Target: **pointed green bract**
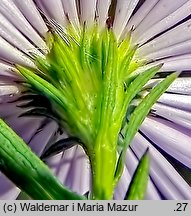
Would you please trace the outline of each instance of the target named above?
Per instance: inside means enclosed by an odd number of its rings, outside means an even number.
[[[22,190],[28,194],[32,199],[49,200],[72,200],[76,199],[78,200],[85,199],[85,197],[72,192],[64,187],[57,179],[49,169],[31,150],[24,142],[11,128],[6,125],[4,121],[0,119],[0,170],[14,183]]]
[[[127,193],[125,197],[125,199],[132,200],[143,200],[145,196],[145,193],[147,188],[149,171],[149,156],[147,151],[146,151],[140,160],[129,186]]]

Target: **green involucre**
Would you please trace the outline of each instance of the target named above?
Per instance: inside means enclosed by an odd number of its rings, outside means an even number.
[[[119,142],[118,144],[119,134],[126,119],[126,112],[132,101],[141,90],[144,85],[157,73],[161,65],[150,68],[138,75],[134,71],[144,64],[144,60],[134,58],[137,50],[138,46],[132,46],[130,35],[119,43],[111,29],[106,29],[102,31],[96,26],[91,29],[82,28],[78,35],[69,29],[67,34],[52,32],[47,40],[49,51],[45,58],[37,57],[35,62],[38,69],[34,69],[17,66],[17,68],[34,90],[47,97],[51,103],[52,107],[59,117],[60,124],[65,128],[71,136],[78,138],[81,142],[89,158],[92,171],[92,199],[111,199],[113,195],[114,189],[121,175],[124,164],[124,159],[126,150],[129,144],[143,120],[148,113],[151,107],[170,84],[173,80],[168,78],[164,85],[160,85],[160,90],[155,89],[145,100],[143,98],[143,105],[138,105],[144,107],[142,116],[135,110],[131,115],[124,141],[122,141],[122,151],[118,152]]]

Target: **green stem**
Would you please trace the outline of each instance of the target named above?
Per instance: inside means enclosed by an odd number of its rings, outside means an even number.
[[[112,142],[111,144],[108,140],[103,138],[106,136],[102,136],[97,138],[96,147],[94,150],[94,154],[90,157],[90,160],[92,168],[92,199],[101,200],[108,200],[112,199],[114,190],[114,177],[116,165],[116,147],[115,149],[116,144]]]

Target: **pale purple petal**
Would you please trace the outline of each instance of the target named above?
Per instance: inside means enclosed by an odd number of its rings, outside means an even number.
[[[167,119],[175,123],[188,129],[191,129],[191,113],[186,111],[181,110],[173,107],[168,106],[158,103],[156,103],[152,108],[153,111],[155,115],[157,115]]]
[[[132,13],[139,1],[140,0],[118,0],[117,2],[115,14],[115,17],[113,25],[113,29],[116,34],[118,37],[119,38],[125,27]]]
[[[141,35],[139,32],[141,29],[141,24],[133,34],[133,36],[137,37],[140,44],[144,43],[156,35],[166,30],[176,24],[181,20],[182,20],[187,17],[190,13],[191,5],[191,1],[185,0],[179,0],[175,2],[173,0],[169,1],[159,1],[159,2],[156,7],[152,11],[145,20],[146,23],[143,21],[142,25],[144,29],[144,31]],[[156,22],[156,18],[157,20],[162,15],[165,17],[161,20]],[[162,9],[159,8],[159,3],[160,5]],[[161,14],[159,16],[158,12],[159,13]]]
[[[1,59],[6,61],[7,62],[19,64],[32,67],[35,67],[33,62],[23,53],[19,51],[19,50],[15,48],[11,45],[4,39],[1,36],[0,38],[0,57]]]
[[[17,75],[14,71],[13,73],[14,69],[15,68],[11,65],[0,60],[0,75],[3,77],[7,77],[11,78],[9,80],[12,84],[12,79],[15,78],[15,79],[18,78],[19,80],[18,73]]]
[[[41,48],[45,48],[46,47],[45,43],[42,39],[29,23],[24,16],[19,10],[13,2],[14,1],[8,0],[1,0],[0,3],[0,12],[15,26],[18,30],[24,34],[26,38],[30,39],[35,45]]]
[[[182,94],[186,94],[191,95],[191,78],[189,77],[181,77],[183,78],[179,78],[174,81],[170,86],[168,89],[168,92],[170,92]]]
[[[19,90],[18,89],[15,85],[3,85],[5,84],[1,85],[0,83],[0,96],[4,95],[8,95],[18,93]]]
[[[41,52],[38,51],[35,46],[30,43],[21,33],[18,29],[13,26],[11,22],[9,22],[1,13],[0,15],[0,36],[2,37],[11,44],[15,47],[16,47],[20,50],[27,54],[30,52],[32,52],[38,55],[41,55]]]
[[[80,20],[82,24],[86,23],[87,26],[91,26],[94,22],[96,13],[96,0],[81,0],[80,3]]]
[[[151,31],[157,31],[158,26],[160,22],[161,21],[170,15],[186,2],[189,0],[175,0],[177,1],[171,0],[167,0],[169,1],[163,0],[159,0],[149,12],[136,29],[133,34],[134,39],[137,42],[141,43],[146,41],[150,38],[145,37],[144,32],[146,35],[147,31],[147,30],[151,29]],[[170,23],[164,22],[162,27],[166,29],[167,27]],[[175,22],[176,24],[176,18],[175,16],[175,20],[172,21],[172,23]],[[170,16],[167,20],[172,19]],[[156,23],[156,27],[155,29],[155,25]],[[136,12],[139,13],[139,12],[140,11]],[[141,36],[144,35],[144,37]],[[142,40],[140,39],[143,38]]]
[[[178,78],[171,84],[167,90],[167,92],[186,95],[191,95],[191,78],[189,77],[180,77]],[[153,87],[161,81],[163,79],[154,79],[150,80],[146,85],[145,88],[151,88]]]
[[[177,108],[182,109],[187,111],[191,111],[191,95],[182,95],[176,94],[164,93],[159,99],[158,101],[164,104]]]
[[[103,0],[97,0],[97,16],[98,16],[97,18],[100,28],[103,28],[105,26],[107,18],[108,18],[108,13],[109,7],[111,3],[111,0],[105,0],[103,5]]]
[[[149,139],[159,147],[178,160],[185,165],[191,168],[191,159],[190,161],[191,153],[191,137],[186,132],[184,133],[178,126],[171,123],[162,119],[146,118],[140,129]]]
[[[41,36],[44,36],[48,30],[46,25],[45,25],[44,21],[41,16],[35,4],[32,0],[26,0],[22,1],[18,0],[13,0],[18,9],[19,9],[28,21],[38,33],[40,33]]]
[[[141,22],[146,18],[149,13],[155,6],[159,1],[160,0],[153,0],[151,1],[144,1],[144,2],[137,12],[137,13],[134,14],[131,18],[125,30],[128,31],[133,27],[136,29]]]
[[[84,194],[90,190],[90,166],[87,157],[84,152],[80,146],[77,146],[67,150],[62,154],[62,153],[51,158],[47,161],[48,165],[52,168],[53,171],[64,184],[66,186],[72,189],[72,190],[81,194]]]
[[[190,39],[191,25],[191,20],[189,20],[168,31],[161,35],[162,36],[157,37],[144,45],[139,49],[139,55],[142,56],[146,56],[153,53],[172,46],[186,41]],[[178,38],[177,36],[178,34]],[[172,54],[173,56],[173,53]]]
[[[181,55],[188,54],[190,53],[191,47],[191,40],[187,40],[180,43],[175,44],[171,46],[169,46],[163,49],[158,50],[154,52],[147,54],[140,54],[139,52],[139,55],[143,55],[144,57],[145,58],[149,60],[150,59],[160,59],[168,57]],[[181,62],[179,62],[177,63],[181,64]],[[165,68],[162,69],[165,70]],[[165,62],[164,60],[163,62]],[[183,60],[182,61],[183,63]],[[165,64],[166,66],[166,63]]]
[[[9,182],[11,181],[6,178],[8,177],[5,177],[1,172],[0,175],[1,188],[0,193],[0,200],[12,200],[16,199],[20,192],[20,189],[16,187],[15,186],[12,182]]]
[[[76,2],[75,0],[69,0],[71,1],[66,0],[62,0],[63,6],[65,13],[67,16],[70,22],[77,28],[79,27],[79,22],[78,11],[77,7]]]
[[[160,72],[177,71],[189,71],[191,67],[191,58],[190,54],[185,54],[187,55],[182,55],[168,58],[157,61],[155,61],[155,65],[157,64],[164,63],[164,64],[160,70]],[[170,53],[173,54],[173,52]]]
[[[61,24],[61,25],[65,26],[67,22],[66,18],[62,4],[62,1],[60,0],[53,1],[51,0],[37,0],[34,2],[36,2],[38,6],[47,17],[55,20]]]
[[[36,119],[36,121],[35,122],[35,117],[32,122],[32,120],[29,122],[34,124],[32,131],[30,128],[30,137],[28,137],[28,139],[25,138],[26,141],[29,145],[32,150],[39,156],[41,155],[44,150],[47,145],[48,147],[49,142],[54,139],[56,133],[58,129],[58,125],[55,122],[46,120],[44,123],[45,124],[42,128],[43,119]],[[23,131],[21,133],[22,137],[24,136]],[[24,130],[27,131],[27,129]]]

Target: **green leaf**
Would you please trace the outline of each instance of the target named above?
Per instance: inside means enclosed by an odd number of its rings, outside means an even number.
[[[166,90],[170,85],[177,77],[179,73],[173,73],[166,78],[153,88],[151,91],[134,110],[134,112],[132,113],[126,128],[123,135],[124,136],[123,145],[123,149],[121,153],[120,154],[117,164],[115,175],[116,182],[118,182],[123,170],[126,151],[131,142],[138,130],[138,129],[149,112],[151,108],[158,99]]]
[[[172,74],[162,81],[156,86],[150,92],[135,109],[131,116],[129,121],[127,130],[125,136],[124,142],[126,147],[129,145],[135,135],[138,130],[139,127],[149,112],[151,108],[154,104],[159,98],[166,90],[169,86],[177,77],[177,73],[174,73]]]
[[[53,199],[60,200],[72,200],[79,199],[77,200],[86,199],[84,197],[72,192],[68,189],[64,187],[48,168],[31,150],[24,142],[11,128],[6,125],[4,121],[0,119],[0,170],[14,183],[22,190],[29,195],[32,199],[45,200]]]
[[[123,107],[122,110],[124,110],[120,113],[125,113],[130,103],[136,95],[140,92],[143,87],[150,79],[154,77],[154,76],[158,71],[161,68],[162,64],[155,66],[150,68],[146,70],[140,74],[134,77],[130,76],[126,82],[126,89],[125,93],[126,95],[125,99],[123,103]]]
[[[149,159],[148,150],[147,150],[142,157],[139,162],[129,186],[128,190],[126,194],[125,199],[132,200],[140,200],[144,199],[145,193],[147,188],[149,172]]]
[[[126,91],[127,93],[127,100],[130,102],[137,94],[150,79],[154,77],[154,76],[159,70],[161,68],[162,64],[155,66],[150,68],[146,70],[140,74],[132,81],[127,80],[127,82],[126,83],[128,87]]]

